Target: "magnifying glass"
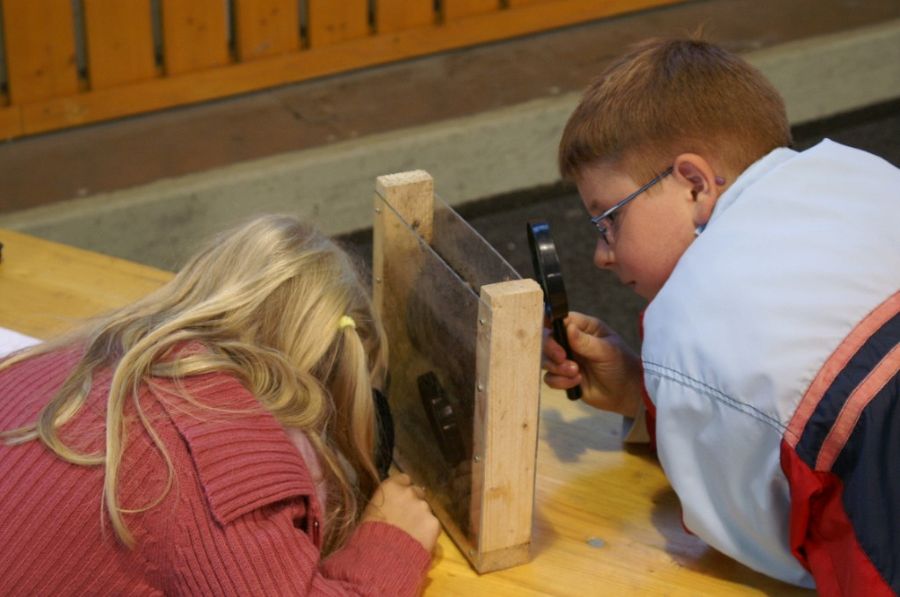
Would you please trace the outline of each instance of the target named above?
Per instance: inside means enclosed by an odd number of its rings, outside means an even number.
[[[568,314],[568,303],[556,248],[551,236],[549,224],[543,221],[528,221],[526,226],[532,258],[535,277],[541,286],[544,294],[545,313],[551,324],[551,332],[554,340],[562,346],[569,360],[574,360],[567,336],[564,321]],[[576,400],[582,397],[581,385],[566,389],[566,396],[571,400]]]

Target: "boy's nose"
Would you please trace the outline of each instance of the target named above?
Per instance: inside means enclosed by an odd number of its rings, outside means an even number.
[[[595,249],[594,256],[594,262],[595,266],[601,269],[609,269],[614,265],[615,261],[614,253],[611,247],[602,239],[598,239]]]

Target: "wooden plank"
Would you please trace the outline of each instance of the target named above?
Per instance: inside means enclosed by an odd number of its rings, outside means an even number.
[[[294,51],[300,47],[300,31],[299,8],[297,0],[234,0],[235,9],[236,47],[238,60],[247,61]]]
[[[474,452],[478,466],[473,468],[472,500],[480,499],[480,504],[472,506],[472,528],[477,530],[478,546],[472,563],[483,573],[527,562],[531,540],[540,393],[540,368],[543,312],[543,296],[541,288],[533,279],[521,279],[482,286],[480,296],[477,353],[477,386],[475,413]]]
[[[378,34],[388,33],[435,24],[436,17],[433,0],[379,0],[377,4],[376,21],[376,30]]]
[[[0,5],[3,15],[8,83],[11,103],[17,104],[73,95],[78,92],[78,78],[75,54],[74,26],[70,0],[4,0]]]
[[[163,60],[166,74],[178,74],[228,64],[230,60],[228,42],[227,4],[222,0],[194,0],[187,2],[180,0],[163,0],[161,5],[163,36]]]
[[[450,21],[461,18],[466,17],[499,11],[501,6],[499,0],[444,0],[443,5],[443,17],[446,21]]]
[[[439,26],[411,29],[386,35],[371,36],[329,46],[281,55],[262,60],[210,69],[186,75],[136,83],[117,89],[84,93],[74,98],[54,99],[23,106],[23,134],[30,134],[236,94],[337,73],[459,47],[535,32],[647,7],[674,3],[681,0],[612,0],[599,4],[593,0],[559,0],[554,2],[462,19]]]
[[[407,237],[398,230],[385,224],[386,218],[382,217],[386,201],[406,222],[418,222],[417,232],[429,243],[433,232],[434,184],[431,175],[422,170],[418,170],[380,176],[376,180],[376,193],[374,201],[373,234],[373,303],[376,311],[380,316],[384,311],[384,296],[385,262],[393,259],[396,264],[403,261],[401,240]],[[395,255],[386,254],[386,251],[394,251]],[[398,223],[391,220],[394,226]]]
[[[3,258],[0,270],[0,325],[31,336],[44,339],[65,331],[80,320],[129,303],[156,289],[172,277],[171,273],[120,259],[40,239],[8,230],[0,230],[0,240],[3,244]]]
[[[507,5],[511,8],[526,6],[543,3],[550,2],[554,2],[558,0],[507,0]]]
[[[89,87],[93,89],[104,89],[153,78],[157,75],[155,61],[150,0],[84,0],[84,8]]]
[[[368,15],[368,0],[343,0],[339,3],[332,0],[308,0],[308,34],[310,47],[320,47],[367,36],[369,32]]]
[[[0,107],[0,141],[8,140],[23,134],[22,125],[22,115],[20,106],[13,106],[9,107]]]

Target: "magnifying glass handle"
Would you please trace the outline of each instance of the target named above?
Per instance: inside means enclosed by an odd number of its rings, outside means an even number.
[[[562,347],[565,351],[567,358],[574,361],[574,357],[569,343],[563,319],[556,319],[552,321],[552,333],[554,338]],[[566,395],[571,400],[579,400],[582,396],[582,390],[580,384],[566,390]]]

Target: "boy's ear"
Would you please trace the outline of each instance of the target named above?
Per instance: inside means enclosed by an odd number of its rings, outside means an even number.
[[[673,168],[673,175],[683,188],[690,193],[694,214],[694,225],[699,226],[705,225],[711,216],[713,209],[722,190],[721,181],[708,161],[700,155],[689,153],[684,153],[676,157]]]

